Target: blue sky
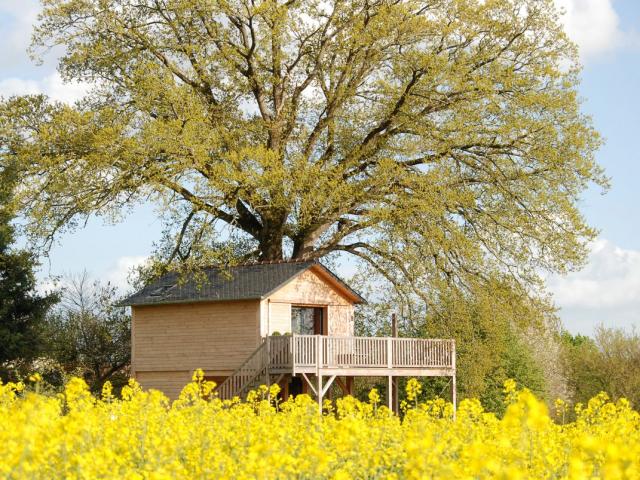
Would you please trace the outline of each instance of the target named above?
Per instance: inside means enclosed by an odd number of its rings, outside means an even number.
[[[570,331],[591,334],[597,324],[621,327],[640,326],[640,165],[638,142],[640,134],[640,3],[636,0],[555,0],[567,11],[564,20],[567,32],[580,46],[584,69],[580,92],[584,100],[584,111],[593,117],[594,123],[607,141],[596,157],[612,179],[612,188],[604,197],[597,188],[587,191],[580,207],[588,221],[602,232],[592,246],[588,264],[583,270],[564,277],[549,277],[548,282],[565,325]],[[48,277],[87,270],[93,276],[125,286],[128,270],[151,252],[153,240],[159,238],[161,227],[150,206],[143,206],[118,225],[105,225],[99,220],[93,220],[85,228],[63,236],[44,261],[40,273],[41,282],[48,285]],[[4,46],[0,64],[0,95],[22,94],[43,92],[59,100],[70,101],[80,97],[86,89],[84,85],[65,85],[55,71],[56,52],[50,52],[42,66],[36,66],[26,54],[31,28],[39,9],[38,0],[0,0],[0,31]]]

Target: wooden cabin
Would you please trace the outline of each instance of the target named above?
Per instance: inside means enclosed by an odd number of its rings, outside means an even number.
[[[335,379],[345,393],[350,393],[353,376],[386,376],[390,383],[395,376],[442,375],[455,376],[455,348],[451,340],[366,338],[354,336],[354,306],[364,302],[363,298],[326,267],[315,261],[246,264],[223,270],[215,268],[205,269],[202,277],[179,281],[178,274],[168,274],[151,283],[122,303],[132,307],[132,374],[143,387],[161,390],[171,398],[176,398],[197,367],[203,369],[209,379],[216,381],[219,395],[225,398],[241,395],[262,383],[280,383],[285,393],[312,392],[320,401]]]

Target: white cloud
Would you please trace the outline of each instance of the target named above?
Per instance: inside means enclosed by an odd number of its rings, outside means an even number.
[[[59,49],[54,49],[44,57],[45,62],[44,66],[36,67],[26,51],[30,45],[33,27],[37,22],[37,17],[41,10],[40,2],[36,0],[0,0],[0,31],[2,31],[2,41],[3,51],[0,60],[0,77],[0,96],[5,96],[44,93],[53,99],[65,102],[71,103],[85,95],[89,89],[89,85],[77,82],[65,83],[59,74],[53,69],[57,62]]]
[[[572,331],[591,334],[595,325],[601,323],[608,326],[624,327],[634,325],[640,326],[640,250],[624,249],[603,238],[592,243],[588,265],[582,270],[563,277],[557,276],[551,277],[548,281],[549,289],[553,292],[556,303],[561,309],[560,313],[564,323]]]
[[[124,292],[129,289],[128,279],[133,269],[145,263],[147,260],[147,256],[122,256],[116,260],[116,261],[105,273],[102,278],[105,282],[109,282],[121,291]]]
[[[39,80],[24,79],[18,78],[7,78],[0,81],[0,96],[7,97],[13,95],[40,94],[41,93],[48,95],[52,99],[68,103],[72,103],[87,94],[91,87],[89,84],[76,82],[64,82],[59,73],[55,72]]]
[[[555,0],[556,5],[567,12],[562,18],[566,31],[570,38],[578,44],[583,61],[597,57],[635,42],[635,33],[622,31],[620,27],[620,20],[614,8],[612,0]]]
[[[129,278],[134,269],[147,261],[148,256],[121,256],[106,268],[98,270],[72,271],[64,271],[53,274],[40,269],[38,273],[38,281],[36,287],[36,291],[40,294],[60,291],[71,286],[74,280],[77,280],[85,274],[89,281],[88,286],[95,280],[99,281],[103,285],[110,284],[116,288],[121,294],[125,294],[130,291],[131,287],[129,283]]]
[[[36,21],[41,8],[38,0],[0,0],[0,16],[2,16],[4,21],[2,25],[3,51],[0,57],[0,67],[9,68],[23,65],[30,62],[26,52],[31,40],[32,29]]]

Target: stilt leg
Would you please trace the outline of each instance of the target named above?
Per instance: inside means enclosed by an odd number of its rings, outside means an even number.
[[[344,383],[341,378],[336,378],[336,382],[340,388],[343,396],[346,396],[348,393],[346,385],[345,381]]]
[[[387,393],[388,407],[392,412],[393,410],[393,378],[392,376],[388,376],[388,386]]]
[[[456,419],[457,407],[457,389],[456,380],[456,376],[455,373],[452,377],[452,395],[453,413],[453,417],[454,421]]]
[[[349,395],[353,395],[353,386],[354,378],[351,376],[347,376],[346,379],[347,394]]]
[[[317,377],[317,397],[319,410],[319,414],[322,415],[323,397],[322,379],[322,375],[318,374]]]
[[[292,379],[292,377],[288,375],[286,376],[285,376],[282,382],[282,399],[283,401],[287,401],[289,397],[289,385]]]
[[[394,413],[398,414],[399,412],[399,399],[398,378],[394,376],[393,383],[393,409]]]

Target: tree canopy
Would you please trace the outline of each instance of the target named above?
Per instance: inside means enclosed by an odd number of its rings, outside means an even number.
[[[578,335],[573,336],[565,331],[563,335],[563,363],[566,370],[573,403],[581,402],[586,403],[591,397],[603,391],[608,393],[614,399],[625,398],[630,401],[634,408],[640,407],[640,375],[637,368],[640,363],[640,334],[634,329],[627,330],[616,328],[609,328],[601,325],[596,328],[594,338]]]
[[[577,209],[578,197],[591,182],[605,186],[607,181],[593,156],[601,140],[579,106],[577,50],[563,31],[552,0],[47,0],[34,36],[34,52],[60,45],[65,49],[58,67],[65,79],[94,82],[93,92],[74,106],[52,102],[43,97],[10,98],[1,103],[2,159],[18,159],[24,176],[18,203],[30,220],[30,234],[50,242],[59,231],[77,226],[93,214],[116,220],[140,202],[155,202],[168,227],[159,242],[155,258],[165,265],[189,265],[238,259],[317,258],[344,251],[374,266],[389,281],[424,297],[444,284],[460,287],[497,278],[530,292],[541,270],[564,271],[582,263],[586,243],[594,234]]]
[[[99,391],[108,379],[117,389],[127,382],[131,357],[131,319],[123,307],[115,306],[120,298],[116,289],[113,285],[90,281],[88,274],[85,272],[79,275],[65,278],[64,287],[61,291],[61,300],[59,305],[51,311],[47,318],[45,329],[47,336],[46,356],[56,362],[56,367],[50,372],[45,372],[45,378],[52,377],[58,372],[80,376],[87,382],[93,391]]]

